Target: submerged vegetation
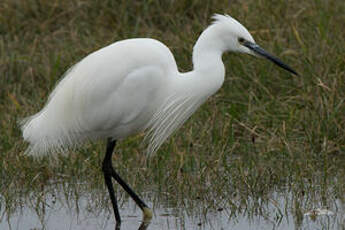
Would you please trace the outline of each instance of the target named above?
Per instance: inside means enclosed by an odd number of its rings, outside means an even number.
[[[209,24],[212,13],[226,13],[236,18],[249,29],[257,43],[296,69],[300,76],[293,76],[266,61],[238,54],[225,54],[223,58],[227,71],[225,83],[219,92],[208,100],[179,131],[164,144],[157,154],[148,160],[144,154],[143,135],[135,136],[121,142],[114,157],[114,165],[136,191],[148,194],[147,198],[154,204],[156,200],[169,201],[170,206],[193,209],[202,202],[208,211],[227,209],[229,218],[248,211],[248,216],[262,215],[260,208],[275,194],[290,194],[289,210],[281,210],[281,216],[291,213],[297,221],[303,219],[303,213],[313,208],[331,208],[337,199],[344,207],[345,201],[345,45],[345,2],[340,0],[290,1],[247,0],[243,1],[129,1],[125,0],[113,1],[62,0],[58,1],[30,0],[24,1],[2,0],[0,5],[0,215],[15,213],[32,194],[41,194],[55,186],[63,191],[66,184],[74,189],[75,194],[98,193],[102,202],[108,202],[100,167],[104,152],[104,142],[89,143],[65,156],[57,156],[58,160],[52,160],[50,155],[37,160],[23,154],[26,148],[17,124],[20,119],[36,112],[43,106],[51,90],[68,67],[89,53],[118,40],[135,37],[151,37],[161,41],[172,49],[181,72],[191,70],[191,54],[193,45],[201,31]],[[126,195],[118,188],[119,196],[123,200]]]

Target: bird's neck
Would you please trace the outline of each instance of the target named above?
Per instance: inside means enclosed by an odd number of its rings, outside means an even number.
[[[214,84],[217,89],[222,85],[224,81],[225,71],[224,65],[222,61],[222,55],[224,51],[225,53],[225,48],[219,38],[215,32],[213,27],[210,26],[201,34],[196,43],[193,49],[193,72],[197,74],[197,75],[206,79],[211,83],[209,84]]]

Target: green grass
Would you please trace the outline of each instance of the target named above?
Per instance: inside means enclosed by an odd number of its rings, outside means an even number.
[[[38,161],[23,155],[25,148],[17,122],[22,118],[37,112],[44,104],[50,92],[62,74],[73,64],[89,53],[115,41],[133,37],[152,37],[164,42],[173,52],[181,71],[191,70],[191,54],[194,43],[200,33],[210,22],[212,13],[227,13],[238,19],[250,30],[258,44],[281,58],[299,72],[299,77],[293,76],[264,60],[236,54],[225,54],[223,58],[227,72],[226,80],[221,90],[215,95],[172,137],[162,147],[157,154],[147,161],[140,135],[121,142],[114,157],[114,165],[129,183],[138,191],[166,192],[178,204],[185,198],[208,200],[212,197],[228,197],[228,205],[232,204],[231,197],[240,196],[242,202],[246,202],[248,197],[261,198],[275,191],[288,190],[297,196],[302,193],[316,202],[322,197],[325,203],[334,196],[344,200],[345,182],[345,58],[345,33],[343,24],[345,20],[345,2],[340,0],[288,1],[249,0],[245,1],[128,1],[94,1],[70,0],[56,1],[34,0],[21,1],[3,0],[0,5],[0,193],[7,202],[43,189],[48,184],[70,183],[75,185],[79,181],[86,181],[90,189],[103,189],[103,180],[100,168],[104,150],[104,143],[87,144],[82,148],[55,162],[53,168],[46,157]]]

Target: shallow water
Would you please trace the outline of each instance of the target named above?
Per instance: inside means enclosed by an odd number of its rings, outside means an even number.
[[[151,201],[147,204],[153,208],[154,216],[147,229],[157,230],[162,229],[198,229],[202,230],[221,229],[277,229],[281,230],[300,229],[345,229],[345,205],[342,200],[335,198],[328,203],[328,207],[320,207],[317,203],[311,204],[306,201],[300,202],[289,193],[273,192],[270,198],[259,200],[248,200],[246,207],[231,208],[224,205],[219,209],[209,208],[205,202],[198,200],[194,201],[193,207],[175,207],[167,201],[160,201],[151,195]],[[70,191],[68,195],[64,192],[56,190],[39,195],[35,194],[17,202],[14,209],[6,205],[4,197],[0,197],[1,204],[0,215],[0,230],[13,229],[26,229],[30,230],[43,229],[51,230],[60,229],[87,230],[102,229],[106,230],[114,229],[115,225],[112,212],[106,196],[98,196],[93,193],[85,193],[79,196]],[[130,199],[120,198],[120,211],[123,222],[121,226],[121,230],[138,229],[141,224],[141,211]],[[324,213],[312,212],[318,208],[322,208],[329,211]],[[150,200],[149,196],[144,196],[146,200]]]

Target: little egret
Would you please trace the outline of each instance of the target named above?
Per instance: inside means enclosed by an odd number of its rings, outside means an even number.
[[[114,170],[112,164],[112,155],[117,141],[142,131],[147,130],[146,139],[149,143],[148,148],[148,154],[154,153],[169,136],[188,119],[203,102],[220,88],[224,82],[225,68],[222,59],[222,54],[227,51],[238,52],[263,57],[292,73],[298,75],[294,70],[277,58],[273,56],[257,45],[248,30],[233,18],[227,15],[215,14],[213,18],[213,23],[204,30],[198,39],[193,49],[193,71],[180,73],[173,55],[167,46],[156,40],[147,38],[128,39],[116,42],[90,54],[69,69],[50,95],[48,101],[42,110],[36,114],[23,120],[22,125],[23,139],[31,144],[25,153],[35,155],[60,151],[65,151],[88,140],[107,139],[107,147],[102,166],[105,181],[111,200],[117,224],[121,224],[121,220],[111,178],[115,179],[134,200],[143,212],[144,219],[149,219],[153,216],[151,210]]]

